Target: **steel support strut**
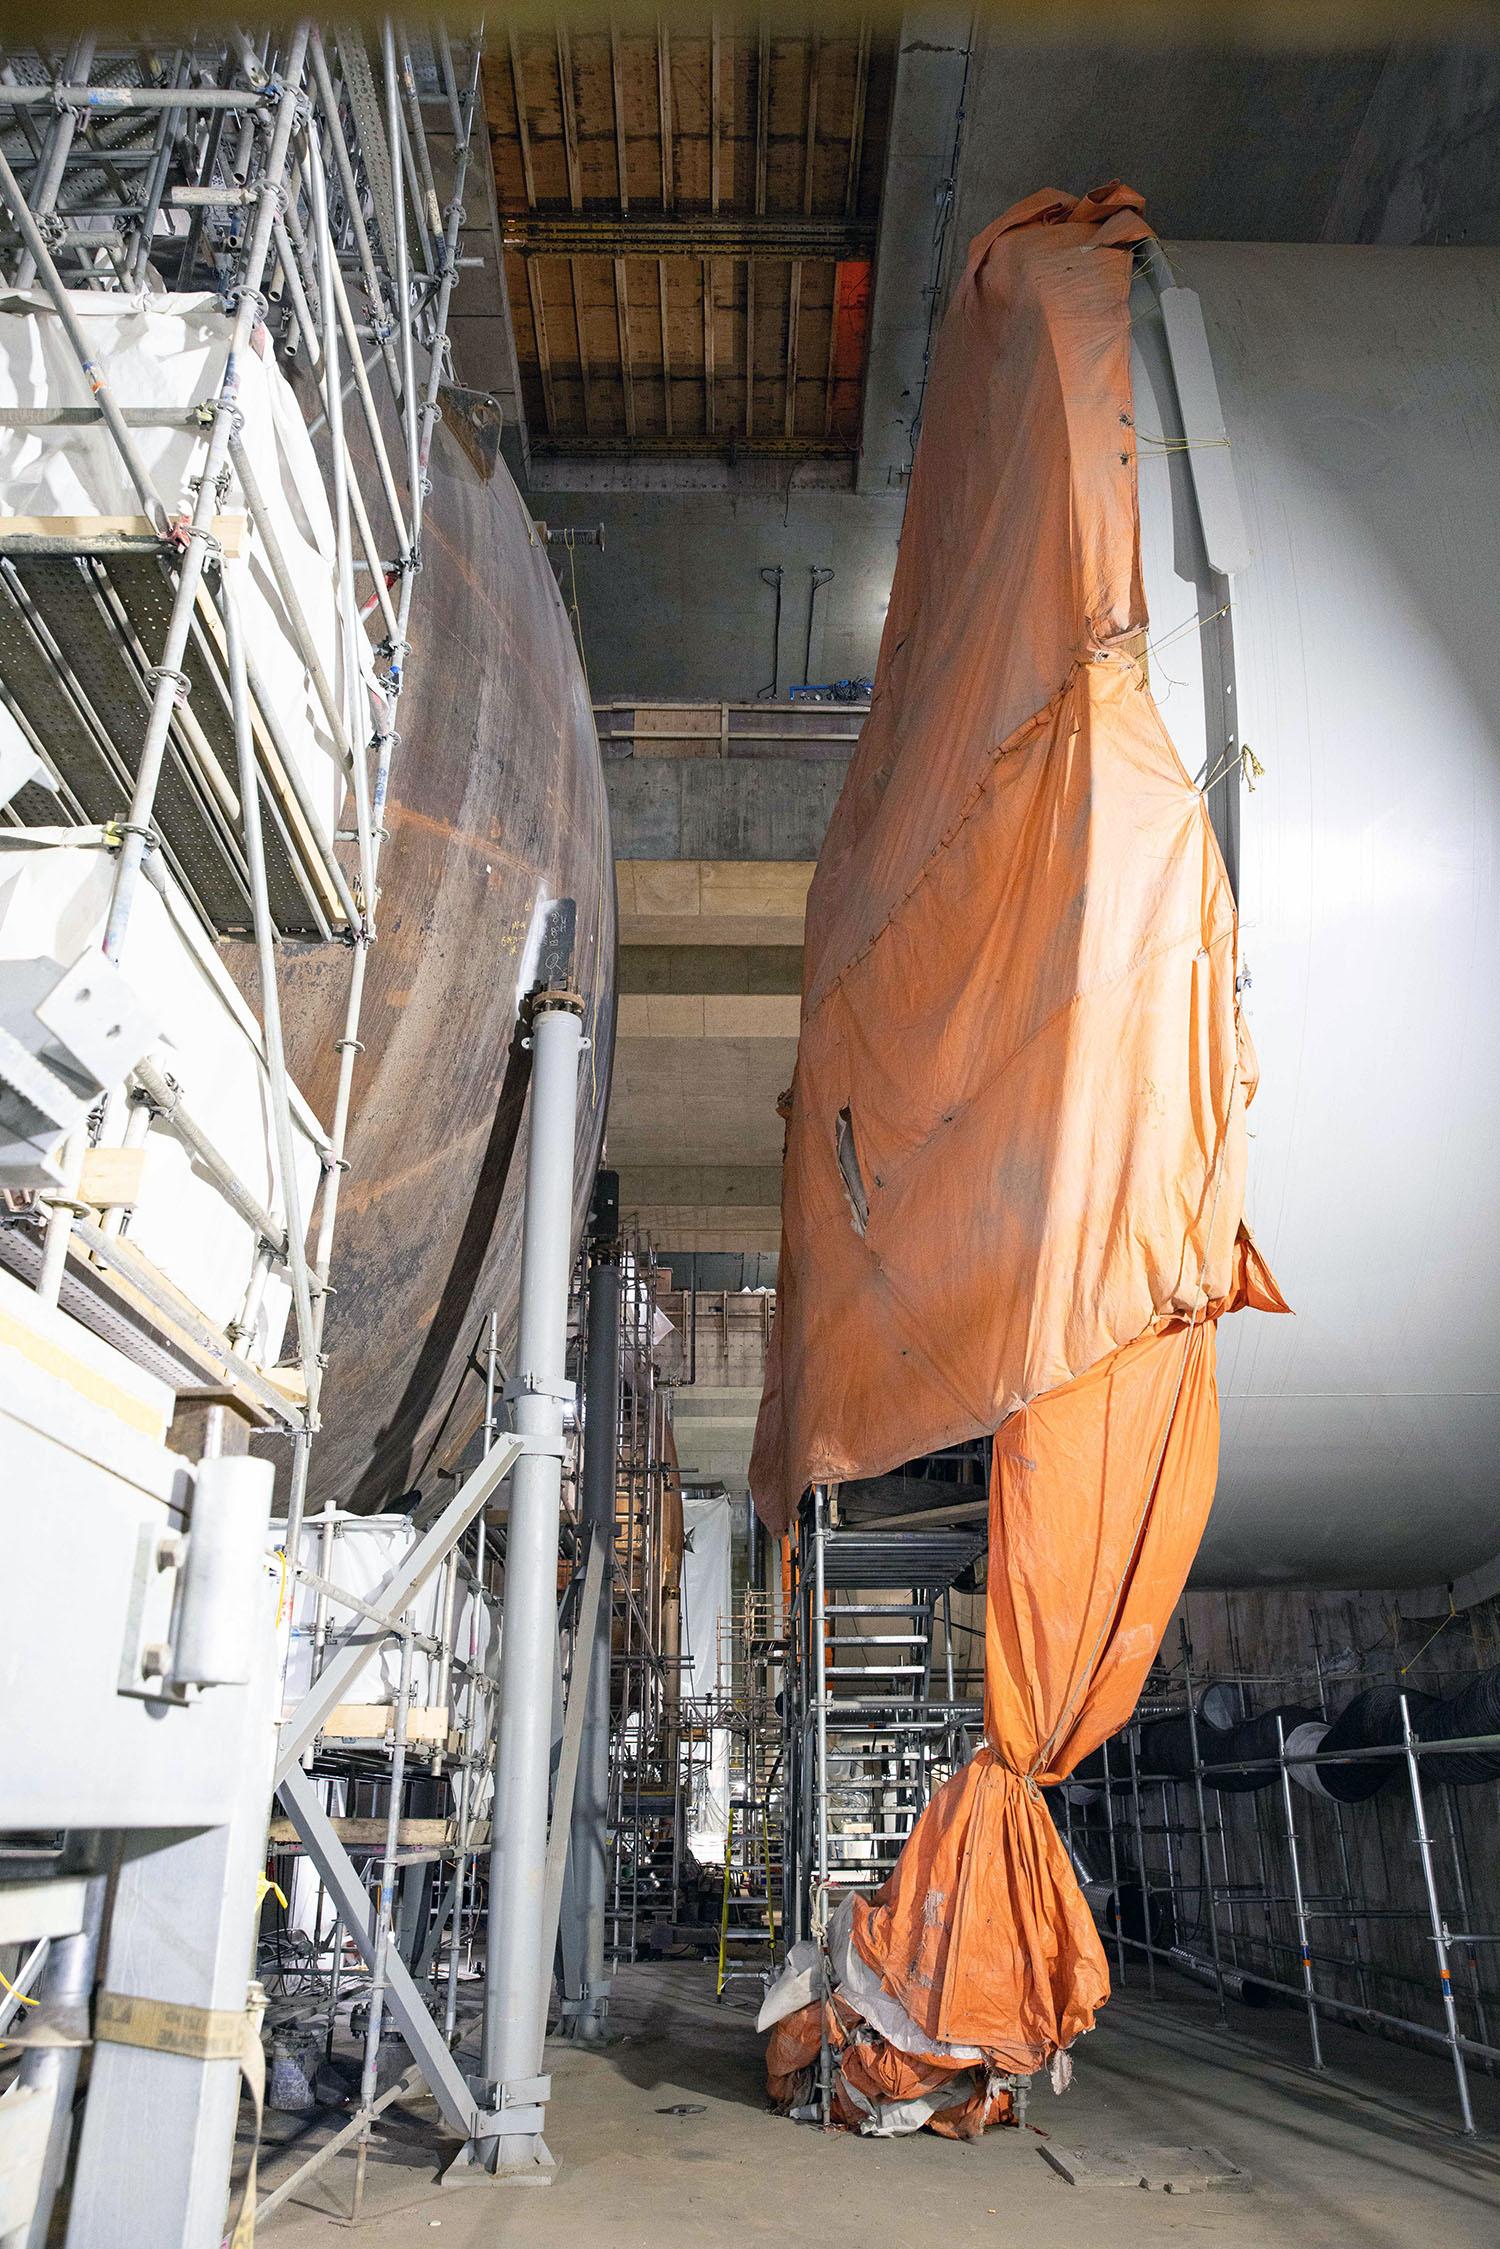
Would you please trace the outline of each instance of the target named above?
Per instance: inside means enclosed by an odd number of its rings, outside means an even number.
[[[609,1990],[605,1956],[612,1599],[609,1592],[614,1550],[621,1348],[621,1284],[617,1177],[601,1172],[596,1190],[587,1308],[582,1516],[591,1551],[600,1544],[609,1564],[593,1628],[593,1659],[588,1675],[581,1759],[571,1826],[572,1888],[567,1907],[572,1941],[564,1942],[565,1980],[571,1984],[576,1961],[577,1984],[563,1993],[574,2036],[591,2041],[602,2038]]]
[[[516,1377],[508,1387],[516,1428],[529,1447],[512,1472],[506,1556],[492,1828],[482,2064],[484,2106],[514,2111],[514,2126],[475,2150],[491,2171],[534,2178],[552,2166],[542,2136],[547,2088],[542,2072],[546,1985],[552,1962],[545,1935],[545,1882],[564,1411],[578,1072],[582,1043],[581,1003],[573,991],[544,988],[532,1006],[532,1069]]]

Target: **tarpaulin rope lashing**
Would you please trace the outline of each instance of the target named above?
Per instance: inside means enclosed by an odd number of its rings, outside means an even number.
[[[757,1507],[773,1531],[788,1525],[807,1487],[882,1474],[921,1454],[992,1432],[983,1748],[932,1798],[881,1892],[853,1904],[852,1946],[921,2044],[979,2049],[991,2073],[1047,2067],[1093,2020],[1110,1987],[1103,1949],[1042,1795],[1127,1720],[1190,1567],[1211,1504],[1219,1450],[1215,1323],[1240,1305],[1286,1310],[1243,1225],[1247,1112],[1256,1068],[1237,1000],[1238,930],[1233,894],[1206,807],[1161,723],[1145,667],[1128,301],[1134,246],[1150,237],[1139,195],[1115,182],[1081,199],[1049,190],[1015,207],[975,240],[938,340],[872,703],[809,893],[802,1025],[787,1125],[779,1299],[751,1473]]]

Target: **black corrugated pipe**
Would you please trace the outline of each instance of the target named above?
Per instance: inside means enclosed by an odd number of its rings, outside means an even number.
[[[1201,1704],[1196,1719],[1197,1747],[1203,1764],[1205,1784],[1223,1793],[1249,1792],[1279,1783],[1279,1769],[1273,1764],[1251,1772],[1216,1771],[1208,1768],[1264,1758],[1276,1759],[1278,1752],[1276,1721],[1279,1716],[1286,1736],[1302,1725],[1319,1720],[1318,1711],[1288,1703],[1229,1726],[1216,1725]],[[1138,1752],[1138,1767],[1141,1778],[1190,1778],[1193,1770],[1192,1731],[1186,1716],[1142,1727]]]
[[[1425,1744],[1500,1734],[1500,1668],[1485,1671],[1446,1699],[1409,1686],[1379,1685],[1358,1693],[1320,1735],[1297,1745],[1307,1756],[1383,1747],[1398,1749],[1402,1743],[1401,1700],[1404,1693],[1414,1735]],[[1299,1727],[1322,1727],[1321,1713],[1302,1705],[1282,1705],[1232,1725],[1223,1722],[1225,1688],[1207,1689],[1195,1712],[1198,1747],[1205,1768],[1277,1757],[1277,1717],[1288,1742]],[[1371,1799],[1400,1769],[1399,1760],[1392,1758],[1293,1767],[1293,1779],[1347,1804]],[[1138,1747],[1138,1769],[1141,1779],[1190,1779],[1193,1771],[1191,1730],[1186,1715],[1141,1726]],[[1500,1749],[1423,1756],[1421,1766],[1424,1782],[1465,1784],[1500,1778]],[[1204,1783],[1222,1792],[1252,1791],[1279,1783],[1276,1765],[1247,1773],[1204,1770]],[[1102,1777],[1098,1758],[1081,1765],[1075,1778],[1085,1782]]]
[[[1380,1746],[1399,1747],[1402,1741],[1401,1698],[1404,1693],[1414,1735],[1424,1743],[1500,1734],[1500,1666],[1480,1674],[1449,1698],[1438,1697],[1410,1687],[1378,1686],[1356,1696],[1330,1725],[1321,1745],[1323,1753]],[[1317,1770],[1326,1792],[1344,1802],[1366,1801],[1400,1770],[1397,1759],[1319,1766]],[[1466,1784],[1500,1777],[1500,1750],[1425,1756],[1420,1760],[1423,1782]]]

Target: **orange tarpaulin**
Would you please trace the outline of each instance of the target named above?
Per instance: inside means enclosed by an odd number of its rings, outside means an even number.
[[[1097,1936],[1039,1792],[1126,1720],[1181,1590],[1213,1496],[1218,1437],[1213,1325],[1238,1302],[1282,1308],[1242,1229],[1246,1110],[1255,1070],[1238,1011],[1236,909],[1206,808],[1162,725],[1144,667],[1128,300],[1132,245],[1148,235],[1139,196],[1116,184],[1080,201],[1051,191],[1018,206],[976,240],[938,342],[872,704],[809,896],[803,1016],[787,1134],[779,1302],[751,1476],[761,1515],[783,1528],[809,1484],[876,1475],[937,1447],[997,1431],[991,1484],[985,1750],[932,1801],[879,1900],[855,1915],[858,1950],[927,2036],[982,2046],[1000,2068],[1033,2069],[1088,2025],[1109,1984]]]

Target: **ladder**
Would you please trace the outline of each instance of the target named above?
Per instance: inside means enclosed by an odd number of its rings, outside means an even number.
[[[728,1983],[741,1979],[768,1983],[779,1929],[779,1912],[776,1901],[780,1872],[780,1839],[776,1836],[774,1860],[770,1797],[731,1796],[728,1803],[715,1999],[722,2002]],[[740,1852],[736,1856],[737,1812]]]
[[[804,1507],[797,1540],[798,1573],[784,1707],[791,1849],[786,1894],[787,1935],[805,1938],[817,1922],[813,1901],[820,1891],[830,1904],[846,1891],[877,1889],[890,1873],[932,1791],[963,1761],[981,1716],[979,1705],[955,1698],[950,1660],[940,1681],[933,1680],[935,1618],[946,1613],[952,1581],[975,1559],[983,1533],[948,1529],[884,1531],[828,1528],[824,1496],[816,1492]]]

